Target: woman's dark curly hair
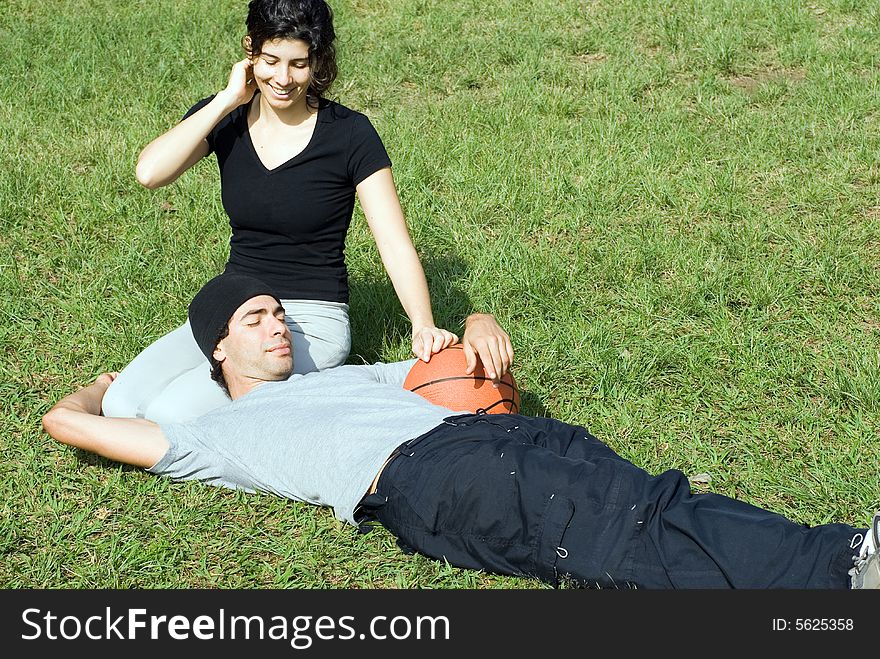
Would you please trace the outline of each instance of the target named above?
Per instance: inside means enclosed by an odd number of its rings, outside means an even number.
[[[328,91],[337,75],[335,36],[332,11],[324,0],[250,0],[246,22],[248,32],[242,43],[249,57],[257,57],[261,52],[264,42],[279,39],[300,39],[309,45],[310,82],[307,92],[309,105],[316,108],[319,100]]]

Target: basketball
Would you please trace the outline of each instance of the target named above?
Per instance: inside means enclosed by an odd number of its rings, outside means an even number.
[[[420,395],[432,403],[457,411],[496,413],[518,413],[520,406],[520,395],[514,379],[510,372],[506,373],[500,381],[497,388],[493,387],[492,380],[487,377],[480,361],[472,374],[466,374],[467,365],[464,351],[460,343],[448,347],[433,355],[428,363],[420,359],[413,365],[404,382],[404,388]]]

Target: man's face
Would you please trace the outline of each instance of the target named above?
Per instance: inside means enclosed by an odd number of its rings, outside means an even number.
[[[269,294],[250,298],[235,311],[228,324],[229,334],[219,342],[213,354],[215,359],[223,364],[223,371],[228,383],[233,379],[272,381],[284,380],[291,374],[293,366],[290,331],[284,321],[285,309]]]

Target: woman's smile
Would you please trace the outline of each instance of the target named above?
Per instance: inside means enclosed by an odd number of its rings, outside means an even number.
[[[285,103],[295,101],[305,103],[308,88],[311,78],[308,43],[298,39],[275,39],[264,43],[260,53],[253,62],[253,74],[258,87],[267,100]]]

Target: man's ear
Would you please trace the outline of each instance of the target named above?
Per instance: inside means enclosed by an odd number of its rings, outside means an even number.
[[[225,359],[226,355],[223,346],[223,340],[221,340],[215,348],[212,356],[218,363],[222,363]]]

